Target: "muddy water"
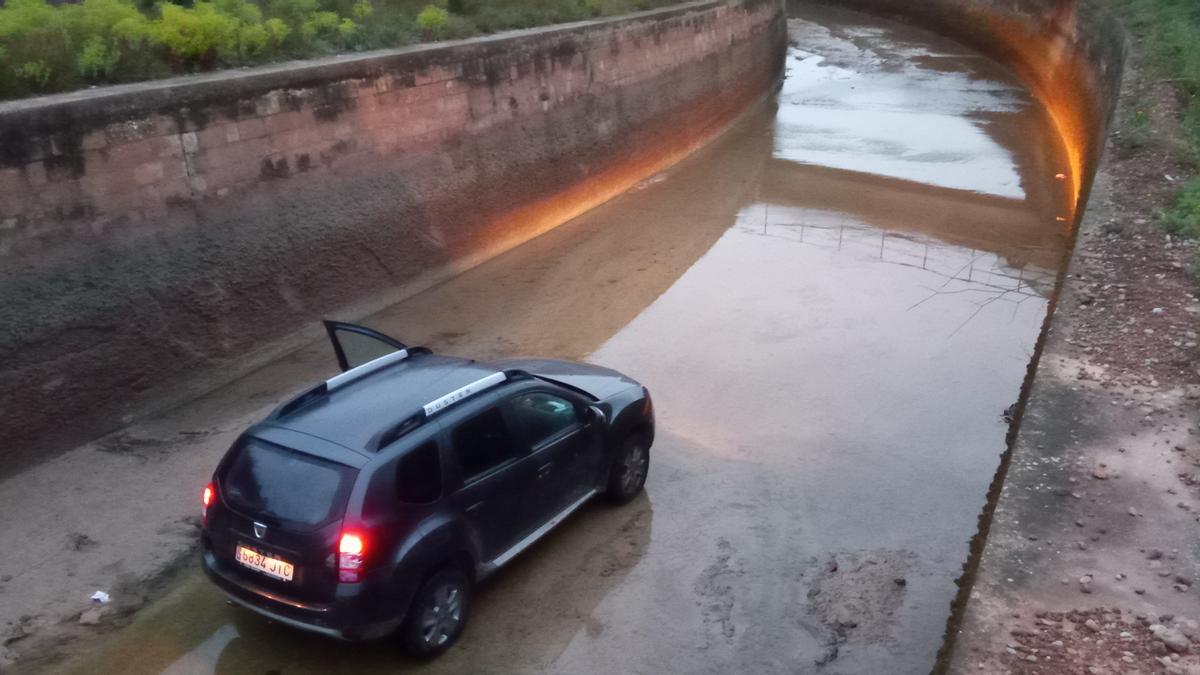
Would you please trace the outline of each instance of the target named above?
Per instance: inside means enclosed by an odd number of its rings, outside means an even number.
[[[554,232],[368,320],[388,332],[450,352],[484,357],[520,353],[587,359],[627,371],[654,391],[660,423],[646,494],[624,509],[590,506],[481,588],[461,644],[435,664],[408,663],[388,644],[342,645],[275,626],[227,604],[194,573],[128,627],[65,666],[69,672],[259,673],[394,672],[763,672],[916,673],[928,671],[940,642],[958,574],[1005,440],[1002,412],[1018,394],[1066,245],[1063,164],[1044,113],[1005,70],[953,43],[913,29],[858,15],[813,9],[792,20],[787,79],[779,96],[716,143],[670,171]],[[309,372],[321,348],[314,347],[268,370],[279,383]]]

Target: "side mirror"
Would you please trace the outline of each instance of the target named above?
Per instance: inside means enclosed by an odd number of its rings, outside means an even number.
[[[606,416],[602,409],[595,405],[590,405],[585,412],[585,419],[590,423],[602,423],[606,422]]]

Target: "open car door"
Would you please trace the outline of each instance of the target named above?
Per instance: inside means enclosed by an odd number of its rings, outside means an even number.
[[[352,324],[325,320],[324,324],[336,355],[339,366],[343,372],[347,371],[392,353],[407,349],[406,345],[390,337],[368,328]]]

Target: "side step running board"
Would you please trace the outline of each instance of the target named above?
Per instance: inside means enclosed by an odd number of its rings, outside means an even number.
[[[525,550],[577,510],[598,493],[596,489],[591,489],[586,494],[505,551],[499,555],[492,561],[480,564],[477,568],[477,578],[482,579],[491,574]]]

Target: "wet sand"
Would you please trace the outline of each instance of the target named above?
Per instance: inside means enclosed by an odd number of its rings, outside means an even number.
[[[855,14],[815,8],[792,20],[788,77],[778,98],[690,159],[555,231],[364,321],[409,342],[480,358],[518,354],[582,358],[622,370],[646,383],[654,394],[660,427],[645,495],[623,509],[589,506],[482,587],[460,645],[432,665],[409,663],[390,644],[344,645],[294,632],[232,607],[197,572],[111,637],[66,664],[65,672],[564,672],[928,672],[941,641],[949,604],[1008,431],[1000,413],[1016,400],[1066,245],[1063,163],[1044,114],[1007,71],[962,47],[918,30]],[[332,370],[325,346],[318,343],[158,423],[161,429],[203,425],[220,430],[192,448],[196,461],[214,461],[244,419],[245,403],[294,389]]]

